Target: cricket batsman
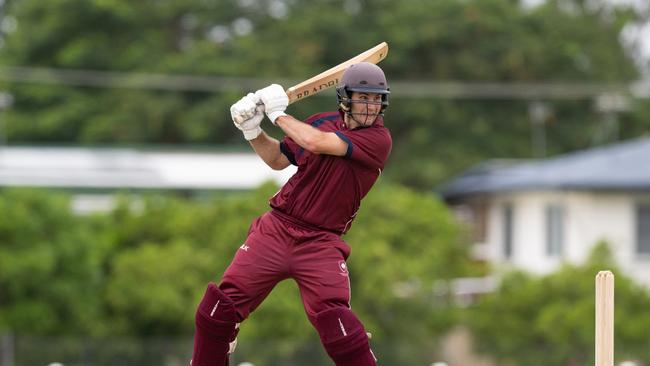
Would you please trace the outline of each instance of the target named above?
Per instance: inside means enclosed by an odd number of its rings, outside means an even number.
[[[297,171],[270,200],[270,210],[253,221],[247,237],[223,275],[219,284],[210,283],[196,311],[196,328],[191,366],[227,366],[229,355],[234,349],[239,326],[262,302],[278,282],[290,278],[297,282],[305,310],[327,353],[337,366],[371,366],[376,364],[365,329],[350,307],[350,283],[346,261],[351,249],[341,236],[347,232],[359,209],[361,201],[379,177],[391,150],[392,142],[389,130],[384,126],[383,113],[388,105],[389,89],[383,69],[371,63],[363,62],[349,66],[336,88],[338,111],[318,113],[303,122],[285,113],[289,100],[282,86],[274,84],[247,95],[231,106],[231,115],[235,124],[258,155],[272,169],[281,170],[292,164],[298,167]],[[267,135],[260,126],[265,113],[272,124],[284,131],[285,137],[279,141]]]

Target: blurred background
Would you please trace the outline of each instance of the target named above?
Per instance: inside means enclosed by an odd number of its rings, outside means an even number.
[[[373,334],[372,346],[382,365],[586,365],[594,363],[594,275],[603,268],[616,273],[616,363],[622,365],[650,365],[650,6],[646,0],[213,0],[1,0],[0,13],[0,365],[186,365],[191,355],[194,312],[208,281],[217,281],[243,240],[251,220],[268,209],[268,199],[293,172],[272,172],[257,158],[230,120],[229,106],[241,96],[273,82],[289,87],[386,40],[391,50],[382,64],[392,91],[386,117],[395,144],[385,173],[366,199],[347,239],[353,249],[349,264],[353,290],[352,307]],[[295,283],[285,280],[243,326],[231,365],[331,365],[305,315]],[[297,118],[336,108],[334,92],[328,91],[288,107]],[[279,138],[278,130],[267,123],[264,130]]]

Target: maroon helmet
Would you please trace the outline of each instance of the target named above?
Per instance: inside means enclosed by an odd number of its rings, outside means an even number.
[[[360,92],[381,94],[382,98],[382,106],[381,111],[383,112],[388,105],[388,97],[390,93],[387,81],[383,71],[379,66],[368,62],[362,62],[352,65],[345,71],[336,89],[337,93],[337,100],[339,107],[345,111],[349,110],[352,102],[351,98],[352,92]]]

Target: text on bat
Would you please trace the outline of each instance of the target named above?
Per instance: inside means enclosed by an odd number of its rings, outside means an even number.
[[[296,99],[299,99],[310,96],[310,95],[315,94],[323,90],[333,87],[337,84],[338,84],[338,77],[337,79],[331,80],[326,83],[322,83],[309,89],[308,89],[296,94]]]

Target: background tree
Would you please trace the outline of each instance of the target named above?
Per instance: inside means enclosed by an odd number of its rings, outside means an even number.
[[[84,220],[71,215],[66,197],[35,190],[8,189],[0,193],[0,329],[13,329],[28,333],[51,335],[98,334],[102,326],[100,290],[106,274],[101,271],[101,265],[106,249],[105,242],[93,235]]]
[[[546,276],[536,277],[521,271],[511,272],[504,277],[500,287],[496,292],[488,295],[474,308],[470,309],[466,324],[473,331],[478,350],[495,358],[500,362],[512,361],[518,365],[581,365],[594,363],[594,341],[595,337],[594,316],[594,275],[603,269],[611,269],[616,275],[615,338],[616,359],[620,361],[633,360],[646,364],[650,362],[650,353],[647,348],[647,330],[650,326],[650,318],[645,311],[650,305],[650,293],[627,278],[611,261],[612,256],[605,242],[601,242],[594,250],[589,260],[581,266],[564,265],[558,272]]]
[[[117,207],[107,214],[87,217],[70,214],[69,194],[23,189],[0,191],[0,332],[46,336],[90,336],[101,339],[133,337],[132,344],[148,337],[190,337],[194,328],[194,312],[208,281],[216,282],[245,238],[248,226],[256,216],[268,210],[267,199],[277,191],[275,184],[267,184],[252,192],[217,196],[198,201],[157,194],[144,195],[139,199],[124,195]],[[445,331],[457,322],[457,313],[449,299],[432,297],[431,288],[435,282],[478,273],[472,267],[458,228],[445,206],[431,195],[380,182],[378,187],[367,197],[350,234],[344,238],[354,248],[349,264],[353,290],[352,306],[374,335],[373,345],[386,363],[404,361],[421,363],[430,361],[430,352]],[[305,315],[295,283],[285,280],[242,327],[238,356],[263,364],[291,362],[328,365],[328,358],[320,348],[318,337]],[[44,347],[42,352],[28,355],[27,363],[42,363],[52,359],[73,359],[87,355],[82,344],[71,347]],[[142,346],[91,358],[97,362],[113,363],[120,352],[127,352],[134,361],[156,363]],[[315,361],[314,352],[323,356]]]
[[[3,118],[9,143],[83,143],[234,144],[242,149],[248,148],[230,122],[228,107],[241,93],[273,81],[303,80],[385,39],[391,46],[390,56],[382,64],[392,81],[405,81],[394,85],[387,120],[396,142],[386,178],[426,190],[470,166],[488,158],[528,158],[532,156],[529,105],[523,100],[440,99],[417,96],[409,82],[428,80],[486,82],[531,82],[626,83],[639,77],[632,51],[624,48],[619,39],[624,27],[638,21],[644,15],[624,6],[613,6],[607,1],[553,0],[532,9],[512,0],[460,1],[455,0],[394,2],[385,0],[251,1],[142,1],[135,5],[125,0],[61,0],[44,2],[33,0],[7,0],[3,10],[16,26],[7,28],[0,54],[1,65],[222,77],[256,78],[229,91],[217,93],[127,89],[103,89],[60,85],[4,83],[4,87],[14,95],[15,103]],[[544,122],[547,137],[546,154],[553,155],[609,141],[640,136],[648,131],[648,122],[641,113],[648,107],[647,101],[633,101],[630,111],[620,116],[618,134],[606,134],[592,99],[548,100],[551,112]],[[289,107],[290,112],[305,119],[313,111],[336,108],[332,92]]]

